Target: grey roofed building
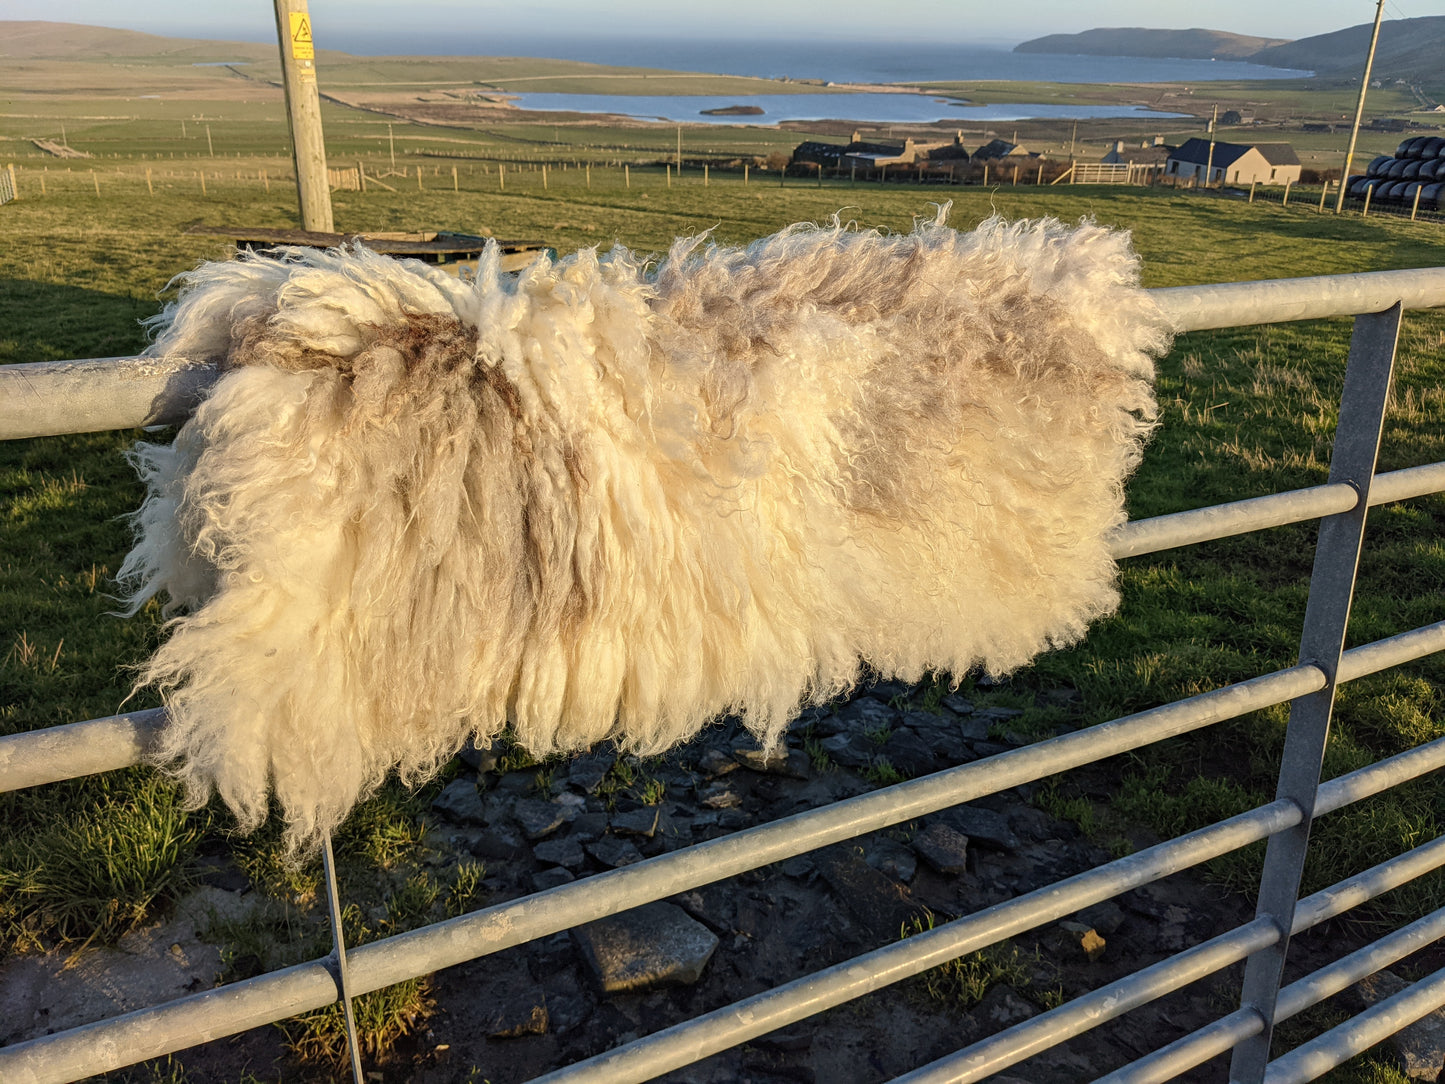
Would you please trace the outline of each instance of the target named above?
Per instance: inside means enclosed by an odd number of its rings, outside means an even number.
[[[1281,184],[1299,181],[1301,164],[1293,148],[1287,143],[1236,144],[1195,137],[1188,140],[1169,154],[1165,175],[1180,178],[1193,178],[1200,184],[1226,183],[1235,184],[1265,183]]]
[[[977,159],[996,159],[1015,156],[1028,156],[1029,152],[1021,145],[1001,139],[994,139],[974,152],[972,158]]]

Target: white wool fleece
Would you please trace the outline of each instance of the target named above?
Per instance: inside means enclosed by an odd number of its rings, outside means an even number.
[[[959,233],[937,220],[905,235],[799,225],[740,249],[681,239],[655,270],[624,249],[538,261],[518,277],[500,275],[495,248],[484,255],[475,284],[357,247],[206,264],[188,275],[151,352],[215,360],[224,374],[172,445],[141,445],[134,456],[151,494],[137,516],[138,542],[121,570],[133,607],[164,591],[173,620],[141,680],[160,688],[170,715],[159,752],[200,803],[216,790],[248,830],[263,821],[274,789],[293,847],[313,844],[394,769],[408,782],[431,775],[471,736],[487,744],[508,724],[533,754],[582,749],[607,738],[647,754],[684,740],[717,715],[735,712],[763,742],[774,742],[801,705],[845,692],[867,666],[910,682],[930,671],[1007,673],[1050,646],[1070,643],[1118,601],[1106,534],[1123,520],[1122,485],[1154,420],[1151,358],[1168,346],[1164,319],[1141,289],[1127,235],[1088,224],[992,221]]]

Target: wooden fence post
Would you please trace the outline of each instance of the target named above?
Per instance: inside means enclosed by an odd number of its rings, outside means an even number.
[[[1416,220],[1420,199],[1424,184],[1416,184],[1410,219],[1412,222]]]
[[[1362,218],[1367,217],[1374,186],[1366,186],[1364,202],[1362,209]]]
[[[416,172],[418,191],[423,191],[423,168],[420,163],[416,167]]]
[[[96,194],[98,198],[100,195],[100,191],[98,182],[98,178],[94,169],[90,170]]]
[[[505,186],[504,167],[504,163],[499,162],[498,167],[499,190],[504,190]]]
[[[200,171],[198,174],[200,181],[200,185],[203,197],[207,195],[205,180],[204,171]]]
[[[709,165],[704,162],[704,186],[705,188],[709,186]]]
[[[590,166],[590,162],[588,162],[585,167],[586,179],[586,186],[590,191],[591,187]]]
[[[1282,207],[1287,207],[1291,189],[1292,179],[1287,178],[1286,181],[1282,199]]]
[[[628,164],[624,163],[625,186],[630,190],[630,167]]]
[[[452,170],[454,193],[459,193],[459,184],[457,168],[454,164]]]
[[[1330,186],[1330,182],[1327,178],[1323,184],[1322,191],[1317,213],[1323,213],[1326,199]]]
[[[744,162],[744,186],[746,187],[749,182],[749,163]]]
[[[671,163],[665,163],[666,179],[667,187],[672,188],[672,178]]]
[[[1258,181],[1252,180],[1251,183],[1247,202],[1252,203],[1254,202],[1256,185]]]
[[[544,190],[548,190],[548,177],[547,166],[545,163],[541,165],[542,181]]]

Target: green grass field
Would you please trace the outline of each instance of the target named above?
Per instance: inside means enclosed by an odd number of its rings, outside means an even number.
[[[493,164],[400,154],[409,175],[385,179],[399,191],[335,192],[335,221],[341,230],[452,229],[542,240],[564,254],[593,244],[662,252],[676,235],[710,229],[719,242],[744,242],[798,221],[844,220],[899,231],[951,198],[953,224],[964,229],[988,216],[1090,218],[1132,231],[1148,287],[1445,264],[1445,226],[1380,217],[1318,215],[1302,195],[1289,207],[1159,190],[1108,188],[957,188],[805,182],[776,175],[685,172],[670,186],[660,169],[592,169],[537,171],[509,168],[503,189]],[[170,279],[203,259],[225,257],[223,243],[182,232],[191,223],[296,226],[280,127],[265,107],[230,104],[212,121],[153,115],[133,122],[65,120],[71,145],[113,139],[115,159],[19,164],[21,200],[0,208],[0,243],[9,258],[0,297],[0,363],[130,354],[145,346],[139,320],[157,311]],[[184,814],[173,786],[150,770],[136,769],[0,797],[0,945],[9,950],[116,936],[185,891],[200,856],[228,849],[276,902],[267,927],[229,930],[237,974],[298,959],[319,937],[315,871],[286,869],[271,835],[235,840],[220,809]],[[129,544],[125,518],[142,496],[123,456],[135,432],[0,443],[0,734],[115,713],[129,690],[128,668],[154,647],[161,632],[154,607],[129,620],[115,616],[110,579]],[[1075,649],[1046,656],[993,698],[1028,708],[1020,725],[1038,735],[1123,714],[1294,663],[1315,530],[1295,526],[1122,563],[1123,606]],[[1349,335],[1345,320],[1184,335],[1158,369],[1162,424],[1128,493],[1132,515],[1146,516],[1324,481]],[[1044,798],[1091,820],[1103,838],[1174,834],[1271,798],[1285,712],[1273,709],[1111,764],[1103,794],[1096,775],[1063,780]],[[358,812],[337,846],[359,938],[378,936],[464,907],[479,889],[480,871],[454,868],[442,879],[428,866],[423,817],[429,797],[392,788]],[[1361,643],[1439,619],[1445,587],[1444,498],[1373,510],[1350,639]],[[1334,775],[1445,732],[1445,661],[1434,659],[1345,687],[1326,771]],[[1439,789],[1420,783],[1333,816],[1318,825],[1308,891],[1438,834],[1445,812]],[[1445,459],[1445,313],[1408,316],[1381,469]],[[413,150],[454,137],[501,155],[524,140],[573,146],[576,161],[618,157],[566,128],[463,133],[396,124],[394,135]],[[385,121],[338,108],[328,120],[335,166],[363,156],[372,174],[389,169]],[[1392,911],[1411,914],[1445,903],[1445,886],[1433,878],[1385,898]],[[1248,892],[1259,858],[1251,853],[1212,866],[1213,877]],[[374,1002],[378,1035],[420,995],[414,988]],[[1065,685],[1080,690],[1077,708],[1035,708],[1034,693]],[[1387,1080],[1367,1065],[1339,1079]],[[296,1048],[317,1051],[317,1035],[302,1028]],[[646,149],[666,151],[671,131],[661,131]],[[204,155],[206,122],[217,154]]]

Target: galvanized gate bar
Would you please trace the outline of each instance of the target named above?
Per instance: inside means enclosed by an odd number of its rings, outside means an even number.
[[[1329,658],[1310,659],[1295,667],[770,824],[357,949],[344,955],[348,974],[340,982],[320,960],[0,1050],[0,1075],[6,1080],[71,1080],[333,1003],[352,985],[359,994],[889,825],[1322,689],[1338,683],[1445,647],[1445,621]],[[180,359],[138,358],[0,366],[0,438],[180,422],[218,375],[213,367]],[[1445,268],[1149,291],[1178,331],[1374,312],[1396,301],[1411,309],[1445,304]],[[1337,518],[1363,517],[1367,507],[1445,489],[1445,462],[1369,477],[1347,479],[1365,498],[1343,492],[1334,470],[1329,485],[1127,525],[1118,537],[1134,554],[1333,512]],[[1317,799],[1276,803],[997,906],[1015,922],[1029,909],[1045,915],[1085,883],[1102,894],[1072,899],[1060,915],[1128,888],[1147,854],[1178,862],[1197,838],[1250,830],[1255,839],[1277,831],[1250,819],[1274,815],[1282,826],[1359,798],[1441,765],[1445,746],[1436,742],[1319,787]],[[0,789],[29,786],[137,763],[164,714],[158,709],[0,739]],[[631,1047],[689,1049],[687,1036],[706,1029],[712,1043],[730,1031],[724,1018],[758,999],[780,1019],[758,1033],[819,1011],[812,984],[837,973],[835,987],[886,985],[875,965],[911,974],[939,962],[943,933],[969,940],[966,926],[991,913],[983,912],[639,1041],[593,1061],[629,1058]],[[1290,927],[1344,910],[1413,870],[1438,865],[1442,850],[1431,845],[1334,886],[1330,901],[1302,900]],[[1008,935],[1011,928],[973,933],[978,946]],[[573,1079],[589,1062],[544,1079]],[[1284,1011],[1298,984],[1279,994],[1278,1011]],[[1263,909],[1249,930],[1279,917]],[[1259,1015],[1244,1009],[1238,1015],[1261,1027]],[[1342,440],[1356,428],[1341,417]]]
[[[1063,1041],[1101,1025],[1129,1011],[1234,964],[1278,939],[1279,931],[1268,917],[1260,918],[1079,997],[1059,1007],[1004,1030],[966,1048],[893,1079],[892,1084],[970,1084],[1001,1071]]]
[[[1325,676],[1314,666],[1298,666],[1197,696],[799,814],[526,897],[355,948],[348,957],[352,993],[361,994],[498,951],[855,836],[1276,704],[1323,687]],[[0,1079],[60,1082],[184,1049],[193,1033],[211,1040],[333,1003],[340,994],[323,959],[189,996],[155,1007],[0,1049]]]
[[[1285,1021],[1397,961],[1438,941],[1445,933],[1445,908],[1441,908],[1282,988],[1276,1003],[1276,1021]],[[1237,1043],[1259,1032],[1263,1025],[1260,1017],[1252,1009],[1240,1009],[1195,1031],[1170,1044],[1096,1080],[1094,1084],[1162,1084],[1232,1049]]]
[[[1192,331],[1380,312],[1398,303],[1405,309],[1429,308],[1445,304],[1445,268],[1431,268],[1208,285],[1186,286],[1150,290],[1151,297],[1174,323],[1177,331]]]
[[[1445,865],[1445,837],[1440,837],[1341,881],[1301,901],[1296,909],[1292,937]],[[1250,1008],[1238,1010],[1100,1079],[1096,1084],[1153,1084],[1168,1080],[1232,1048],[1239,1041],[1260,1031],[1263,1019]],[[1333,975],[1355,975],[1345,985],[1415,950],[1412,946],[1364,971],[1354,974],[1376,946],[1381,954],[1395,951],[1395,946],[1416,945],[1410,938],[1424,935],[1419,930],[1432,929],[1445,922],[1445,907],[1429,918],[1398,931],[1281,990],[1276,1009],[1277,1020],[1283,1020],[1339,990],[1332,988],[1312,1001],[1300,1002],[1307,991],[1323,989]]]
[[[1373,507],[1429,494],[1445,491],[1445,461],[1376,474],[1372,484],[1369,505]]]
[[[220,374],[214,364],[200,359],[133,357],[25,363],[0,366],[0,440],[181,423]],[[1407,310],[1445,306],[1445,268],[1427,268],[1253,282],[1174,287],[1147,291],[1177,332],[1341,316],[1380,311],[1399,301]]]
[[[1191,948],[900,1077],[893,1084],[959,1084],[979,1080],[1231,964],[1278,940],[1278,929],[1269,915]],[[1297,908],[1291,934],[1296,935],[1445,864],[1445,836],[1309,896]],[[1350,983],[1426,943],[1428,931],[1445,932],[1444,908],[1412,926],[1397,939],[1384,938],[1336,963],[1334,972],[1320,971],[1299,983],[1287,1010],[1282,990],[1276,1016],[1281,1021],[1350,984],[1343,979],[1371,960],[1381,960]],[[1216,1048],[1223,1031],[1217,1028],[1197,1051],[1208,1055],[1179,1068],[1177,1051],[1158,1061],[1171,1066],[1169,1076],[1128,1075],[1146,1064],[1146,1057],[1103,1079],[1118,1084],[1124,1080],[1167,1079],[1232,1047],[1235,1042],[1258,1032],[1262,1019],[1253,1009],[1242,1009],[1224,1019],[1235,1022],[1227,1043]],[[1404,950],[1386,960],[1381,957],[1399,948]],[[1314,994],[1314,1000],[1300,1004],[1300,997]],[[1388,789],[1392,782],[1369,792]]]
[[[1434,740],[1338,778],[1321,787],[1315,806],[1315,817],[1326,814],[1366,796],[1381,792],[1437,769],[1445,765],[1445,738]]]
[[[340,993],[325,958],[274,971],[258,977],[9,1046],[0,1047],[0,1080],[7,1084],[65,1084],[326,1006],[337,1001]]]
[[[1281,800],[1103,865],[745,999],[535,1079],[532,1084],[638,1084],[912,976],[935,966],[1099,902],[1255,842],[1298,822],[1303,812],[1289,800]]]
[[[58,781],[141,763],[148,749],[152,734],[163,722],[163,708],[62,725],[0,737],[0,793],[42,783]],[[1346,651],[1342,658],[1338,680],[1344,683],[1445,649],[1445,620]],[[81,770],[72,771],[54,761],[50,748],[63,749],[67,758],[74,749]]]
[[[140,763],[164,723],[165,715],[163,708],[143,711],[66,724],[0,737],[0,793],[132,766]]]
[[[1176,861],[1173,873],[1213,856],[1200,854],[1180,863],[1185,846],[1195,848],[1207,833],[1249,823],[1252,818],[1283,807],[1287,812],[1281,823],[1298,822],[1297,808],[1286,800],[1278,801],[997,905],[744,1000],[534,1080],[532,1084],[559,1084],[564,1081],[636,1084],[907,977],[940,963],[1166,875],[1168,871],[1136,880],[1134,862]],[[1445,849],[1423,847],[1334,885],[1308,902],[1306,913],[1316,922],[1332,917],[1361,899],[1387,891],[1445,858]],[[1359,801],[1395,784],[1394,773],[1373,771],[1370,766],[1320,785],[1320,800],[1339,808],[1338,792]],[[1093,889],[1097,882],[1113,878],[1114,889]],[[946,942],[954,950],[947,956],[936,945]]]
[[[216,365],[177,357],[125,357],[0,365],[0,439],[19,439],[183,423],[219,376]]]
[[[1342,656],[1337,678],[1338,683],[1348,682],[1445,649],[1445,620],[1348,650]]]
[[[1358,500],[1358,492],[1343,484],[1327,484],[1132,521],[1118,528],[1110,542],[1110,553],[1116,560],[1317,518],[1353,509]],[[1374,507],[1445,491],[1445,461],[1375,475],[1367,505]]]
[[[1360,507],[1322,520],[1301,638],[1300,659],[1320,666],[1330,677],[1327,687],[1292,703],[1276,797],[1290,799],[1305,812],[1300,824],[1269,840],[1256,913],[1274,918],[1283,935],[1274,943],[1249,958],[1243,983],[1242,1004],[1259,1013],[1266,1027],[1236,1047],[1229,1067],[1232,1084],[1255,1084],[1262,1080],[1268,1060],[1275,1002],[1281,982],[1315,806],[1368,509],[1368,499],[1377,459],[1403,309],[1398,303],[1384,313],[1356,317],[1331,461],[1330,482],[1348,484],[1359,492]]]
[[[1445,967],[1398,994],[1376,1004],[1343,1023],[1270,1063],[1264,1078],[1265,1084],[1298,1084],[1313,1080],[1445,1004]]]
[[[1110,543],[1110,553],[1116,560],[1312,519],[1353,509],[1359,500],[1359,493],[1347,484],[1333,484],[1269,495],[1133,521],[1118,529]]]

